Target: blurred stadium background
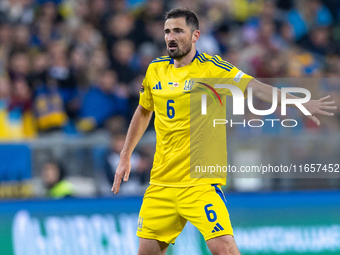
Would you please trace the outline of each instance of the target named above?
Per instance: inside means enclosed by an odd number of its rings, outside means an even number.
[[[147,187],[154,151],[155,135],[151,124],[132,157],[132,171],[129,182],[123,184],[119,195],[113,196],[110,189],[129,121],[138,103],[139,89],[148,64],[155,58],[166,53],[163,32],[164,12],[174,7],[187,7],[199,14],[201,35],[197,46],[198,50],[213,55],[217,54],[250,75],[276,86],[294,86],[289,82],[293,80],[311,91],[313,99],[331,94],[338,107],[334,117],[321,118],[320,128],[293,109],[289,114],[300,122],[296,129],[231,127],[228,131],[228,160],[232,165],[289,164],[340,164],[340,1],[336,0],[190,0],[0,0],[0,251],[0,255],[137,254],[138,240],[135,234],[139,209],[144,191]],[[224,188],[226,195],[237,242],[242,254],[340,254],[340,178],[300,179],[287,175],[274,179],[252,178],[230,178]],[[188,224],[174,246],[170,246],[168,254],[209,254],[203,240],[198,231]],[[269,107],[261,102],[255,102],[258,109]]]

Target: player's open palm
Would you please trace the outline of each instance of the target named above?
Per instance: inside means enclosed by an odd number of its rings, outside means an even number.
[[[314,116],[316,114],[318,114],[326,116],[332,116],[335,114],[331,112],[328,111],[330,110],[334,110],[338,107],[334,106],[335,102],[326,100],[330,98],[330,95],[327,96],[322,98],[318,100],[311,100],[308,102],[304,104],[305,108],[312,114],[307,117],[309,118],[318,125],[320,125],[320,122],[318,118]]]
[[[115,194],[117,194],[118,193],[120,189],[120,185],[123,178],[124,178],[124,181],[128,181],[131,168],[131,165],[130,160],[124,159],[121,158],[117,167],[115,175],[114,180],[113,186],[111,190]]]

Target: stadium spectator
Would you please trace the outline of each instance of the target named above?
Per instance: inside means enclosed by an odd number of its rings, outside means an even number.
[[[7,51],[10,49],[12,41],[12,36],[11,27],[9,23],[4,21],[1,23],[0,24],[0,45],[2,50],[6,49]]]
[[[61,37],[60,36],[50,20],[44,20],[41,18],[35,21],[34,28],[31,38],[31,43],[32,47],[40,48],[44,48],[48,47],[48,44],[53,40],[59,39]]]
[[[89,60],[84,51],[84,50],[77,48],[71,49],[69,63],[70,68],[70,72],[74,75],[75,83],[78,86],[86,86],[87,84],[86,74],[87,68],[87,64]]]
[[[21,140],[35,137],[37,133],[36,127],[33,115],[33,111],[32,102],[31,92],[27,83],[25,79],[21,78],[16,78],[11,81],[5,77],[0,78],[0,140]]]
[[[13,52],[11,56],[10,55],[8,71],[11,78],[15,79],[16,78],[25,78],[28,76],[30,69],[29,71],[30,66],[28,54],[24,51],[21,51],[17,52]]]
[[[14,28],[13,39],[13,41],[12,46],[14,51],[23,51],[28,52],[30,49],[30,42],[31,38],[30,31],[28,27],[28,26],[23,25],[19,25]]]
[[[248,20],[249,18],[260,15],[263,8],[263,1],[259,0],[251,1],[241,1],[233,0],[232,3],[232,10],[233,18],[237,21],[241,23],[242,23]]]
[[[8,79],[4,77],[0,78],[0,140],[9,140],[10,136],[10,130],[8,122],[8,106],[10,98],[10,85]]]
[[[284,22],[280,25],[279,34],[281,42],[281,46],[283,49],[287,49],[291,47],[294,43],[294,37],[292,29],[292,27],[288,22]]]
[[[85,53],[86,56],[90,56],[94,50],[95,51],[101,44],[102,38],[100,34],[94,27],[91,23],[86,23],[81,26],[78,31],[75,42],[74,43],[74,47],[81,50]]]
[[[118,84],[117,76],[115,72],[109,70],[105,70],[102,74],[100,78],[98,83],[90,87],[83,97],[83,99],[79,113],[80,119],[78,123],[78,129],[85,132],[92,131],[96,127],[101,127],[111,118],[116,116],[120,116],[127,117],[128,107],[127,93],[126,89]]]
[[[136,72],[138,69],[138,65],[137,60],[135,57],[134,50],[135,46],[133,42],[129,40],[118,40],[112,47],[112,49],[111,68],[117,72],[118,77],[119,81],[127,85],[128,84],[135,78],[137,73]]]
[[[66,175],[66,171],[62,165],[58,162],[54,160],[52,160],[44,164],[42,168],[42,179],[46,189],[46,196],[58,199],[63,198],[70,197],[74,196],[74,187],[69,181],[65,180]]]
[[[106,43],[108,51],[112,54],[113,46],[118,40],[130,40],[134,41],[138,39],[134,33],[134,31],[135,21],[133,16],[131,14],[127,13],[119,13],[119,14],[111,16],[108,21],[106,27]]]
[[[0,2],[0,17],[11,22],[12,23],[18,23],[31,24],[33,20],[34,16],[33,4],[33,0],[20,1],[16,1],[4,0]]]
[[[32,94],[26,80],[22,78],[19,78],[12,81],[12,90],[13,90],[10,104],[8,108],[9,115],[9,119],[11,124],[10,130],[13,135],[17,139],[33,138],[36,136],[37,132],[35,120],[33,114],[33,109]]]
[[[89,21],[94,25],[96,29],[100,29],[101,27],[102,22],[104,21],[103,18],[107,10],[109,4],[104,0],[94,0],[89,2],[89,8],[91,11],[89,14]]]
[[[35,110],[37,121],[38,128],[42,132],[59,130],[65,126],[68,119],[65,111],[63,102],[61,94],[59,93],[56,80],[49,78],[46,83],[43,82],[36,85],[35,98]]]
[[[89,69],[87,73],[87,78],[89,84],[93,83],[99,79],[101,74],[106,70],[109,68],[109,60],[106,51],[105,51],[102,49],[96,49],[98,50],[94,51],[92,55],[90,60],[90,64],[91,68]]]
[[[211,27],[212,27],[212,25],[207,18],[202,18],[201,21],[200,32],[201,30],[201,41],[197,44],[197,48],[199,52],[207,52],[207,54],[213,55],[215,54],[220,55],[219,45],[216,39],[213,35]]]
[[[315,26],[324,26],[322,27],[328,26],[332,24],[333,20],[332,16],[328,8],[322,4],[321,0],[295,0],[296,8],[297,9],[293,9],[289,12],[288,17],[290,23],[294,29],[295,39],[297,42],[310,32],[310,29]]]
[[[331,37],[330,30],[328,27],[316,27],[311,30],[310,34],[303,39],[302,39],[300,44],[304,49],[308,50],[313,53],[316,54],[323,56],[330,55],[335,55],[333,54],[339,55],[340,51],[339,44],[333,41]]]

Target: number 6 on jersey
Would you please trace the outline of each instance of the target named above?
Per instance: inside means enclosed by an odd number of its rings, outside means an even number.
[[[174,100],[168,100],[167,103],[167,115],[169,118],[170,119],[174,118],[175,114],[175,110],[173,106],[169,105],[175,103]]]

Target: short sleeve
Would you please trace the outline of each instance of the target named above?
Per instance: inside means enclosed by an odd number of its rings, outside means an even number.
[[[230,78],[231,84],[232,85],[236,86],[241,89],[244,94],[248,84],[253,78],[252,76],[246,74],[237,68],[234,65],[230,72],[228,78]]]
[[[210,63],[211,77],[218,78],[218,83],[221,84],[227,84],[235,86],[239,88],[242,92],[244,95],[248,84],[248,83],[254,78],[246,74],[228,62],[221,59],[219,56],[216,55],[210,59]],[[230,96],[232,95],[230,91],[228,90],[224,93],[221,91],[222,95],[223,94]]]
[[[149,80],[150,70],[149,72],[149,68],[144,79],[142,83],[140,91],[140,95],[139,104],[149,111],[154,111],[154,104],[153,97],[151,92],[151,88]]]
[[[241,89],[244,94],[248,84],[253,78],[252,76],[248,75],[240,70],[236,67],[226,61],[222,60],[219,56],[215,56],[216,61],[220,61],[218,62],[221,66],[223,62],[223,66],[227,67],[227,70],[221,72],[223,72],[220,77],[227,78],[229,83],[230,84],[235,86]]]

